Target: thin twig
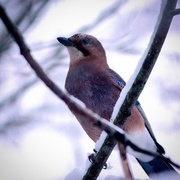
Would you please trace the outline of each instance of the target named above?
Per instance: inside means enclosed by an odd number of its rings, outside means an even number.
[[[86,25],[85,26],[80,28],[78,31],[79,32],[86,32],[88,29],[88,31],[90,30],[101,23],[112,15],[116,13],[122,5],[126,2],[125,0],[121,0],[121,1],[118,0],[109,7],[101,12],[98,16],[95,21],[90,24]]]
[[[126,145],[122,143],[119,141],[118,142],[118,146],[121,159],[122,166],[124,171],[125,177],[126,180],[131,180],[133,179],[132,172],[131,174],[130,168],[128,162],[126,150]]]

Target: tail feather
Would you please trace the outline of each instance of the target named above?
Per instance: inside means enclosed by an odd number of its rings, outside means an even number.
[[[153,159],[152,161],[146,162],[142,162],[142,161],[137,159],[137,160],[146,173],[150,176],[154,174],[159,174],[159,173],[167,171],[177,173],[175,169],[167,162],[161,159],[157,158]]]

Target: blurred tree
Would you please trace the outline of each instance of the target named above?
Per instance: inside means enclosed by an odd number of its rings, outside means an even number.
[[[25,33],[28,29],[33,27],[39,20],[39,19],[47,8],[50,7],[50,1],[52,4],[52,1],[44,0],[34,0],[36,1],[28,0],[25,1],[21,0],[13,0],[15,1],[2,0],[1,4],[5,6],[8,13],[12,18],[13,21],[16,25],[21,31],[23,33]],[[0,43],[1,41],[0,48],[0,56],[4,54],[2,53],[9,49],[13,41],[9,34],[5,28],[1,23],[0,26]]]

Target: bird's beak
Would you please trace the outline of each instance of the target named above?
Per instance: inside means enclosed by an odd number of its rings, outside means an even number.
[[[68,47],[69,46],[73,47],[74,45],[74,43],[67,38],[63,37],[58,37],[57,39],[62,45],[63,43],[63,45]]]

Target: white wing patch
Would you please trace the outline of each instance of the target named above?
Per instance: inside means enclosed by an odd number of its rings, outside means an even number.
[[[134,132],[130,134],[127,135],[128,139],[136,145],[141,148],[147,150],[154,152],[157,152],[157,148],[154,142],[146,128],[142,131]],[[132,155],[141,160],[145,162],[150,161],[154,158],[151,156],[146,155],[133,150],[128,146],[127,148],[127,152]]]

